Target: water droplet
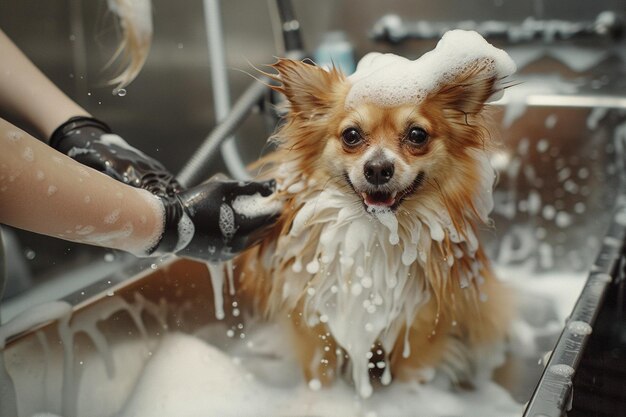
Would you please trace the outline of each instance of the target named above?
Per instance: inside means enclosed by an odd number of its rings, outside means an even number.
[[[321,388],[321,382],[317,379],[311,379],[308,384],[309,388],[314,391],[319,391]]]
[[[36,252],[31,249],[26,249],[25,251],[25,255],[26,259],[31,260],[33,260],[36,256]]]
[[[150,265],[151,269],[155,270],[157,269],[157,265],[153,263]]]
[[[120,97],[124,97],[127,93],[127,91],[123,88],[118,89],[114,90],[114,94],[115,94]]]

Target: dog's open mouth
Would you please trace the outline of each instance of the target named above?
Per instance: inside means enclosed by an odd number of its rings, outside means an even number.
[[[378,191],[371,193],[361,193],[364,203],[368,206],[381,207],[392,207],[395,203],[398,192],[389,193],[387,192]]]
[[[408,187],[400,191],[386,191],[380,190],[361,192],[357,191],[349,178],[347,173],[344,174],[345,179],[357,195],[361,196],[365,208],[386,208],[394,210],[401,204],[403,200],[418,190],[424,181],[425,176],[424,172],[420,172]]]

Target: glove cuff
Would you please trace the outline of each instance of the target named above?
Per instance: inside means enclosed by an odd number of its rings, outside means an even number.
[[[164,207],[164,221],[163,232],[159,240],[156,245],[147,251],[148,255],[159,255],[176,252],[188,245],[195,231],[193,224],[189,217],[185,212],[182,204],[176,195],[171,197],[162,197],[160,199]]]
[[[60,150],[61,141],[71,133],[82,128],[89,128],[101,131],[103,134],[112,133],[111,128],[105,123],[95,118],[84,116],[76,116],[71,118],[59,126],[52,134],[49,140],[49,144],[52,148]]]

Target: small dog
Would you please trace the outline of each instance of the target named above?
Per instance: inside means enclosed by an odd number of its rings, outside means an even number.
[[[505,338],[512,314],[512,298],[507,288],[495,279],[477,237],[478,226],[487,223],[493,202],[491,194],[495,176],[488,159],[494,144],[487,130],[484,114],[487,102],[503,92],[505,80],[516,68],[506,53],[491,46],[476,32],[452,31],[444,35],[437,48],[413,62],[391,54],[368,54],[359,64],[356,73],[347,78],[337,69],[326,70],[308,63],[282,59],[273,65],[278,86],[272,87],[286,96],[289,108],[285,121],[274,136],[279,149],[261,160],[265,176],[278,178],[278,197],[287,204],[269,239],[238,257],[236,269],[241,297],[252,298],[259,309],[272,319],[286,321],[293,330],[295,348],[311,386],[328,384],[349,366],[356,389],[363,398],[372,395],[371,378],[386,384],[393,378],[427,381],[437,368],[457,382],[471,382],[478,371],[478,362]]]

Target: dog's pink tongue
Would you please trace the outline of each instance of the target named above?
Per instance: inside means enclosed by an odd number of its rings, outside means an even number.
[[[388,207],[392,206],[395,202],[395,198],[390,194],[384,193],[385,194],[379,193],[373,194],[363,193],[362,195],[366,205],[371,206]]]

